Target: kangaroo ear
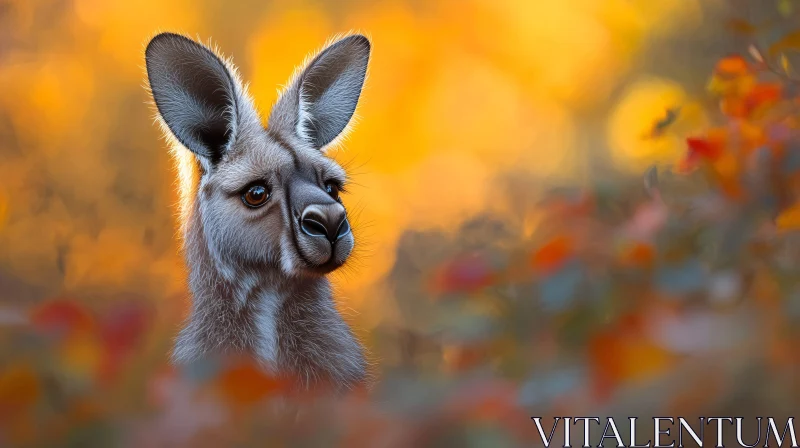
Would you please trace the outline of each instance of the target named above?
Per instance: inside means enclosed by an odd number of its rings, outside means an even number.
[[[146,66],[150,88],[159,113],[175,138],[192,152],[214,164],[220,159],[235,138],[237,127],[237,92],[234,78],[219,57],[207,48],[181,35],[163,32],[152,39],[145,50]]]
[[[270,126],[292,131],[299,137],[315,148],[320,149],[333,141],[346,128],[354,113],[364,84],[371,46],[369,40],[361,35],[351,35],[332,44],[315,57],[301,73],[293,84],[280,99],[270,115]]]

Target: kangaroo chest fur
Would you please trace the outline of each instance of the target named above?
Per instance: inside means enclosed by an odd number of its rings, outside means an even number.
[[[190,267],[189,282],[192,298],[192,308],[189,317],[176,342],[173,359],[177,363],[189,362],[212,354],[243,353],[253,355],[271,371],[295,374],[307,387],[324,380],[347,388],[365,380],[366,363],[362,354],[362,348],[336,309],[328,280],[322,277],[289,278],[270,266],[238,266],[234,277],[223,275],[208,249],[199,219],[193,219],[186,231],[186,258]]]

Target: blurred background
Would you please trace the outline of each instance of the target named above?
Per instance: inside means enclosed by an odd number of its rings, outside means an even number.
[[[654,0],[230,1],[0,0],[0,371],[0,446],[266,446],[400,446],[529,446],[540,439],[529,416],[602,416],[781,415],[799,404],[797,325],[800,315],[795,228],[800,226],[800,211],[793,208],[799,162],[795,66],[800,5],[796,0]],[[188,307],[184,263],[178,251],[175,172],[146,95],[143,48],[156,31],[177,31],[217,45],[239,68],[264,117],[297,64],[336,33],[363,31],[374,40],[369,76],[351,136],[330,155],[347,167],[354,181],[343,200],[356,215],[357,263],[333,276],[341,308],[372,354],[378,382],[369,395],[303,405],[302,417],[272,410],[280,386],[245,363],[215,364],[180,373],[167,366],[167,354]]]

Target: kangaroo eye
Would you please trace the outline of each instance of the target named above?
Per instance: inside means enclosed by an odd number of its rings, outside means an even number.
[[[339,196],[340,190],[339,186],[333,182],[327,182],[325,185],[325,189],[328,194],[334,199],[338,201],[339,200]]]
[[[242,195],[242,200],[248,207],[255,208],[264,205],[270,196],[270,192],[266,186],[262,184],[252,184]]]

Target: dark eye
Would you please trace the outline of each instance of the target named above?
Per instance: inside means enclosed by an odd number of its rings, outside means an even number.
[[[325,189],[328,194],[334,199],[338,201],[340,198],[339,199],[340,188],[336,183],[332,182],[327,182],[325,185]]]
[[[264,205],[270,196],[270,192],[266,186],[262,184],[252,184],[242,195],[242,201],[249,207],[255,208]]]

